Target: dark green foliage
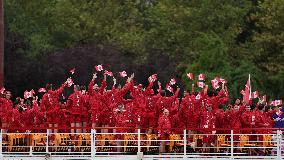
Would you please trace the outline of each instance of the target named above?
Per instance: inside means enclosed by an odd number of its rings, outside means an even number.
[[[284,21],[284,0],[257,0],[253,1],[247,0],[165,0],[161,1],[153,0],[104,0],[100,1],[82,0],[5,0],[5,14],[6,42],[10,48],[6,48],[6,54],[23,55],[27,61],[36,61],[41,57],[56,51],[80,46],[83,44],[99,46],[102,50],[105,45],[113,46],[126,56],[133,56],[132,62],[146,65],[157,64],[152,58],[161,55],[169,56],[174,62],[175,71],[161,72],[162,81],[171,78],[171,74],[176,73],[176,77],[181,78],[188,90],[191,86],[191,82],[185,77],[186,73],[191,72],[196,74],[205,73],[208,85],[215,76],[220,76],[228,80],[228,89],[234,97],[238,97],[246,82],[249,72],[252,76],[253,89],[267,94],[269,98],[284,98]],[[145,81],[145,75],[140,75],[140,81]],[[159,61],[160,66],[164,66],[163,62]],[[5,76],[9,83],[10,77]],[[66,63],[63,58],[62,63]]]

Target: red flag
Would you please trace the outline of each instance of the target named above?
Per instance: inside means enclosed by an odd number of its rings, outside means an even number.
[[[219,78],[219,81],[224,84],[228,82],[224,79],[222,78],[221,78]]]
[[[124,78],[124,77],[128,76],[127,75],[126,71],[121,71],[123,72],[119,72],[120,76]]]
[[[196,100],[200,100],[201,98],[201,96],[199,92],[198,94],[195,98]]]
[[[113,75],[114,74],[110,71],[105,70],[105,73],[104,74],[112,77]]]
[[[5,90],[5,88],[3,86],[0,91],[1,94],[4,94]]]
[[[275,106],[275,105],[274,101],[272,101],[268,104],[271,106]]]
[[[98,71],[100,71],[104,70],[102,65],[97,65],[96,67],[95,65],[95,69]]]
[[[169,83],[171,85],[172,85],[176,84],[176,80],[173,78],[172,78]]]
[[[71,69],[69,72],[72,74],[76,73],[75,72],[75,68]]]
[[[205,87],[205,83],[203,82],[197,82],[197,86],[201,88],[204,88]]]
[[[37,91],[41,93],[46,92],[46,89],[45,88],[41,88]]]
[[[282,104],[282,100],[275,100],[274,103],[275,106],[281,106]]]
[[[262,102],[266,102],[267,99],[265,94],[262,98]]]
[[[198,75],[198,80],[203,80],[201,81],[205,80],[205,75],[203,73]]]
[[[251,98],[254,99],[254,98],[258,98],[259,96],[258,91],[254,91],[256,92],[252,92]]]
[[[219,82],[219,80],[215,78],[216,79],[211,80],[212,87],[215,89],[218,89],[220,87]]]
[[[157,80],[157,74],[155,74],[151,75],[148,79],[149,83],[154,82]]]
[[[249,78],[246,85],[245,86],[244,95],[243,93],[243,97],[244,103],[245,101],[248,105],[249,104],[251,97],[251,87],[250,80],[250,76],[249,74]]]
[[[193,80],[194,76],[193,73],[188,73],[187,76],[189,79]]]
[[[27,89],[24,93],[24,98],[27,99],[33,97],[34,91],[35,90],[27,91]]]
[[[70,78],[68,78],[67,81],[67,86],[70,87],[74,84],[72,79]]]
[[[166,89],[172,93],[174,92],[173,88],[168,84],[166,84]]]

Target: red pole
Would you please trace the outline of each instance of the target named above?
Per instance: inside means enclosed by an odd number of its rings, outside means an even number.
[[[3,0],[0,0],[0,87],[3,87],[4,85],[4,9],[3,4],[4,6],[3,2],[4,4]]]

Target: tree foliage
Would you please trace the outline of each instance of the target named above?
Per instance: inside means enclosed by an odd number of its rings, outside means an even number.
[[[150,61],[153,54],[157,53],[169,56],[177,62],[176,70],[188,88],[192,85],[185,76],[186,72],[201,73],[206,73],[208,80],[217,76],[221,76],[227,79],[230,91],[233,96],[240,96],[239,91],[243,88],[249,73],[253,76],[253,87],[266,93],[271,97],[283,98],[284,92],[283,78],[284,74],[283,66],[284,56],[284,0],[237,0],[191,0],[187,1],[179,0],[108,0],[102,1],[80,0],[5,0],[5,23],[8,35],[7,40],[12,35],[16,35],[16,39],[23,41],[25,45],[16,48],[13,52],[20,52],[33,59],[58,50],[69,48],[83,44],[97,44],[102,47],[110,45],[129,55],[135,55],[137,62]]]

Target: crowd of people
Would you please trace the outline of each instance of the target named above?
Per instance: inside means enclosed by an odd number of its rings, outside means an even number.
[[[24,98],[17,97],[15,102],[12,102],[12,95],[10,91],[4,91],[0,103],[1,127],[9,130],[7,131],[24,131],[28,128],[40,128],[47,127],[53,132],[58,132],[58,128],[68,128],[71,133],[76,133],[86,132],[86,128],[94,127],[116,127],[115,132],[129,132],[130,129],[139,127],[145,129],[145,133],[156,133],[163,139],[167,138],[170,133],[182,133],[182,130],[186,128],[189,132],[195,132],[198,130],[203,133],[230,132],[226,129],[233,129],[235,133],[263,133],[270,132],[270,130],[262,130],[258,128],[265,128],[282,127],[284,123],[284,115],[280,105],[270,106],[264,99],[258,98],[258,103],[246,102],[241,99],[236,99],[234,104],[229,104],[229,95],[225,82],[220,88],[208,93],[208,85],[204,85],[203,89],[199,92],[195,92],[195,86],[193,83],[191,92],[184,91],[182,95],[178,86],[175,91],[168,85],[175,85],[175,82],[169,83],[164,91],[160,82],[155,79],[156,77],[149,78],[149,85],[146,87],[140,84],[136,86],[133,81],[134,74],[128,77],[124,86],[118,85],[115,78],[113,76],[111,84],[107,84],[108,74],[102,74],[104,77],[99,86],[96,82],[98,73],[94,73],[92,79],[87,87],[74,85],[74,92],[64,101],[58,99],[66,87],[70,87],[68,80],[55,90],[52,84],[47,84],[43,92],[45,92],[40,100],[34,95]],[[210,135],[203,140],[210,142]],[[153,89],[154,84],[158,86],[158,90]],[[108,129],[102,129],[101,132],[108,132]],[[252,128],[249,130],[242,130],[242,128]],[[105,89],[111,85],[110,90]],[[224,128],[224,131],[219,129]]]

